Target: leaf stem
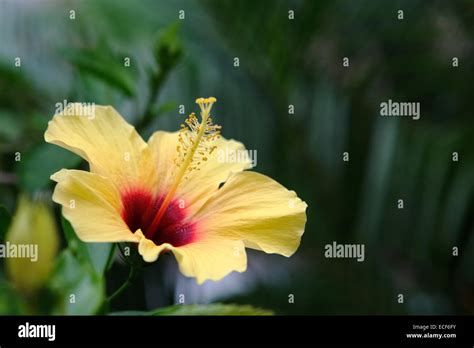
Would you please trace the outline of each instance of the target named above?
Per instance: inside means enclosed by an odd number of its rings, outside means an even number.
[[[134,277],[136,272],[136,268],[132,265],[130,268],[128,276],[125,282],[110,296],[109,296],[106,301],[108,305],[109,304],[116,298],[123,293],[124,290],[130,286]]]
[[[116,245],[117,244],[113,243],[111,248],[107,259],[106,264],[104,271],[104,272],[109,270],[111,267],[113,263],[115,254]]]

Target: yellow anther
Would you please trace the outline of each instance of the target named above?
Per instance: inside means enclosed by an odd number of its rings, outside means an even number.
[[[209,114],[213,104],[217,101],[217,99],[213,97],[208,97],[210,98],[200,98],[196,99],[196,103],[200,106],[202,113],[204,113],[207,115],[205,116],[206,118]]]

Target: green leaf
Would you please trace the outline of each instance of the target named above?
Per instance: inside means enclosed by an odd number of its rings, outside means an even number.
[[[149,312],[127,311],[111,313],[111,315],[142,315],[165,316],[185,316],[189,315],[194,316],[258,316],[273,315],[273,312],[269,310],[258,308],[248,305],[221,304],[217,303],[217,304],[202,305],[198,304],[186,305],[176,305],[157,309]]]
[[[81,159],[76,155],[55,145],[45,143],[38,146],[32,151],[23,155],[17,169],[19,178],[20,186],[24,189],[31,192],[47,187],[50,182],[50,176],[54,173],[63,168],[71,168],[76,166],[80,163]]]
[[[15,67],[10,60],[8,62],[2,60],[0,63],[0,104],[3,108],[13,110],[28,110],[36,107],[44,101],[44,95],[43,90],[36,87],[25,69],[19,69]],[[21,115],[17,115],[17,117],[21,119]]]
[[[93,51],[65,52],[65,54],[69,61],[77,67],[79,71],[89,74],[101,80],[120,91],[127,96],[131,97],[135,95],[136,93],[135,83],[130,72],[130,68],[123,65],[123,58],[106,55],[97,49]]]
[[[71,251],[66,249],[59,257],[53,274],[49,282],[48,289],[56,295],[55,305],[52,314],[81,315],[96,314],[99,310],[104,300],[105,292],[104,279],[89,268],[80,263],[78,259],[74,257]]]
[[[157,62],[160,66],[162,70],[167,71],[171,70],[180,60],[183,54],[183,50],[181,42],[178,36],[181,23],[177,22],[172,25],[168,27],[165,31],[161,33],[154,45],[154,55]]]
[[[25,305],[19,293],[14,290],[10,284],[4,279],[0,279],[0,315],[22,315],[27,314]]]
[[[86,247],[85,243],[80,241],[72,227],[70,223],[63,217],[61,217],[61,224],[69,249],[74,256],[78,259],[78,261],[84,264],[90,261]]]
[[[112,258],[111,254],[115,251],[114,244],[110,243],[87,243],[87,247],[92,264],[96,273],[100,274],[104,274],[108,268],[110,262],[109,262]]]
[[[62,226],[68,246],[72,253],[83,266],[90,269],[99,276],[103,275],[107,269],[112,258],[115,249],[113,243],[85,243],[80,240],[69,222],[62,216],[61,222]]]
[[[6,233],[11,221],[11,217],[9,213],[5,207],[0,205],[0,241],[4,241]]]
[[[214,304],[204,305],[195,304],[191,305],[177,305],[156,310],[151,313],[153,315],[270,315],[274,314],[271,311],[246,305],[220,304]]]

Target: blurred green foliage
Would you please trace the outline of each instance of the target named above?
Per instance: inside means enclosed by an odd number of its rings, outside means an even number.
[[[59,168],[84,168],[85,164],[72,154],[43,143],[43,133],[57,103],[65,99],[114,105],[146,137],[155,129],[175,130],[185,116],[178,113],[179,104],[191,113],[195,97],[214,95],[219,101],[214,110],[225,137],[237,139],[258,152],[258,171],[269,175],[296,192],[308,203],[308,223],[300,250],[287,263],[286,278],[275,284],[260,282],[251,292],[227,299],[232,302],[251,304],[290,314],[415,314],[474,313],[474,218],[472,88],[474,69],[474,6],[471,0],[439,1],[331,1],[267,0],[143,1],[139,7],[132,1],[90,0],[75,4],[76,20],[68,20],[69,3],[44,7],[31,12],[17,10],[16,15],[0,19],[0,26],[27,24],[22,35],[10,37],[11,48],[0,52],[0,204],[12,212],[19,192],[51,191],[50,175]],[[55,294],[55,313],[98,313],[107,291],[103,276],[111,246],[83,245],[67,225],[63,226],[67,247],[61,255],[48,288]],[[324,245],[333,241],[366,244],[366,263],[324,258]],[[381,118],[378,105],[386,99],[421,102],[421,119]],[[21,312],[16,296],[2,277],[0,297],[1,313]],[[27,33],[40,33],[38,51],[26,48],[32,39]],[[68,292],[77,291],[77,306],[68,306]],[[23,69],[13,66],[13,56],[23,54]],[[112,272],[111,283],[123,280],[120,274]],[[350,68],[342,67],[343,56],[350,58]],[[0,228],[8,215],[0,209]],[[404,20],[397,20],[397,10],[404,10]],[[459,57],[459,67],[452,67],[452,57]],[[397,209],[397,199],[404,199],[404,209]],[[350,162],[341,160],[344,151],[350,154]],[[399,293],[404,294],[404,304],[396,302]],[[288,303],[288,293],[295,295],[295,303]],[[288,10],[294,10],[295,20],[288,19]],[[124,57],[130,57],[131,67],[124,66]],[[185,10],[185,20],[179,20],[179,10]],[[459,162],[452,161],[453,152],[459,153]],[[288,105],[294,105],[295,114],[288,114]],[[240,67],[233,66],[234,58],[239,57]],[[453,247],[459,248],[459,256],[453,257]],[[21,161],[15,162],[16,153],[21,153]],[[279,271],[269,266],[268,273]],[[139,287],[130,290],[142,294]]]
[[[11,216],[10,215],[4,206],[0,206],[0,241],[3,242],[4,242],[5,239],[5,235],[11,220]]]
[[[50,291],[54,294],[53,309],[52,314],[72,314],[76,315],[97,314],[104,300],[104,280],[102,276],[97,274],[89,267],[85,266],[72,254],[71,250],[67,249],[62,252],[57,261],[57,264],[48,287]]]
[[[26,158],[18,162],[17,173],[20,186],[25,190],[32,192],[47,188],[50,184],[50,178],[51,174],[56,172],[63,168],[73,168],[80,164],[81,159],[78,156],[72,155],[66,150],[53,145],[45,143],[46,144],[41,144],[33,148]],[[37,169],[41,167],[41,171]]]
[[[75,52],[68,50],[64,52],[65,57],[75,66],[80,74],[90,75],[114,88],[118,91],[122,92],[126,97],[133,97],[136,93],[136,86],[132,76],[128,69],[124,69],[124,62],[121,62],[119,57],[111,54],[107,51],[103,51],[97,48],[90,50],[82,50]]]
[[[119,312],[111,313],[111,315],[133,315],[172,316],[196,315],[203,316],[228,315],[232,316],[241,315],[251,316],[260,315],[273,315],[271,311],[253,307],[246,305],[235,305],[214,303],[216,304],[204,305],[177,305],[159,309],[148,312],[130,311]]]

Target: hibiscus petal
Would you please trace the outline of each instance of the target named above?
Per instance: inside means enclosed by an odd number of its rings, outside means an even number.
[[[152,241],[144,236],[143,232],[140,229],[135,232],[135,236],[139,237],[139,242],[138,249],[139,253],[143,258],[144,262],[155,262],[158,258],[161,253],[165,250],[170,250],[173,248],[171,244],[165,243],[157,245]]]
[[[118,185],[141,183],[148,174],[140,171],[139,163],[142,151],[146,150],[147,145],[133,127],[122,118],[112,106],[95,106],[91,115],[91,109],[85,109],[79,103],[70,104],[63,114],[56,114],[48,125],[45,135],[45,140],[74,152],[89,162],[92,172],[111,178],[114,183]]]
[[[214,281],[219,280],[228,274],[233,271],[244,272],[247,267],[247,258],[244,245],[241,241],[215,237],[210,237],[197,242],[188,244],[181,247],[173,248],[172,250],[178,262],[181,273],[189,277],[195,277],[199,285],[209,279]]]
[[[291,256],[299,246],[306,221],[306,211],[307,204],[297,197],[296,193],[287,189],[269,177],[255,172],[242,172],[231,175],[222,188],[211,197],[193,217],[200,225],[205,234],[244,241],[246,247],[261,250],[267,253],[277,253],[286,256]]]
[[[174,165],[174,159],[176,158],[177,150],[176,148],[178,143],[178,132],[157,131],[153,133],[148,142],[149,154],[150,158],[149,163],[153,163],[154,167],[154,173],[148,178],[152,182],[151,186],[154,187],[156,192],[161,193],[166,192],[170,184],[170,178],[172,177]],[[141,164],[146,166],[146,163]]]
[[[53,201],[62,205],[62,212],[64,217],[69,220],[75,231],[80,239],[86,242],[122,242],[127,241],[134,242],[138,242],[138,237],[131,232],[123,220],[120,215],[121,206],[119,193],[109,179],[97,174],[78,170],[66,170],[64,169],[52,175],[51,179],[57,182],[53,195]]]
[[[156,261],[161,253],[166,250],[172,251],[177,260],[181,273],[189,277],[195,277],[198,283],[201,284],[207,280],[219,280],[228,274],[233,271],[244,272],[247,266],[247,259],[244,245],[242,241],[210,236],[197,242],[192,243],[179,247],[174,247],[170,244],[166,243],[157,246],[150,240],[145,238],[142,232],[139,230],[134,234],[141,238],[139,244],[139,252],[145,261],[150,262]]]

